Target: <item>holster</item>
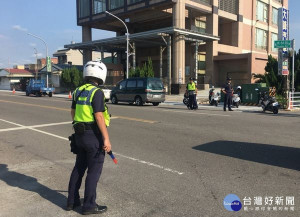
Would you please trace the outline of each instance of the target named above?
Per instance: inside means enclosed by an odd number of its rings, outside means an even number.
[[[72,134],[72,135],[68,137],[68,138],[70,142],[71,152],[75,154],[79,153],[78,152],[78,148],[76,143],[75,134]]]
[[[75,134],[80,135],[84,134],[85,130],[85,124],[83,123],[77,123],[73,125],[73,126],[75,133]]]

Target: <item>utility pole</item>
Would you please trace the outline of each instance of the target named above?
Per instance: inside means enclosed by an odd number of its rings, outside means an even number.
[[[46,81],[47,85],[47,89],[48,87],[48,67],[47,66],[48,66],[47,62],[48,58],[48,47],[46,42],[40,37],[30,33],[26,33],[29,35],[41,40],[44,44],[46,48],[46,68],[47,70],[46,69],[47,77],[46,75],[47,79]],[[51,64],[51,61],[50,62]]]
[[[38,65],[37,61],[38,63],[37,58],[37,52],[36,48],[34,48],[36,57],[36,61],[35,70],[36,76],[35,74],[35,78],[37,81],[38,73],[38,68],[37,65]]]
[[[292,59],[292,92],[296,91],[295,90],[294,83],[294,68],[295,54],[295,39],[293,39],[292,42],[292,56],[293,54]]]
[[[129,34],[127,26],[124,21],[115,15],[107,11],[104,12],[114,17],[120,21],[125,27],[127,32],[126,37],[126,48],[127,46],[126,51],[127,55],[125,56],[127,57],[126,60],[127,58],[126,63],[126,77],[128,80],[129,68]]]

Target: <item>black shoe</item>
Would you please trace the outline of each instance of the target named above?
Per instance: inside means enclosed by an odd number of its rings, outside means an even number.
[[[79,203],[69,204],[67,204],[66,210],[69,211],[73,210],[77,207],[81,206],[81,205],[80,201]]]
[[[94,209],[88,210],[83,210],[82,213],[83,215],[98,214],[105,213],[103,212],[107,211],[107,206],[101,206],[97,205]]]
[[[229,111],[234,111],[231,109],[229,109]]]
[[[223,110],[226,112],[226,111],[225,107]]]

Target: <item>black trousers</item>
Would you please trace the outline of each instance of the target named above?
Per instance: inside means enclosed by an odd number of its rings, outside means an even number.
[[[103,165],[105,156],[105,153],[102,148],[103,147],[102,134],[96,134],[91,130],[86,130],[83,135],[75,135],[76,143],[78,147],[78,153],[76,159],[75,165],[70,178],[68,190],[68,204],[80,203],[80,198],[79,191],[85,171],[87,170],[87,174],[85,182],[84,201],[83,206],[83,210],[89,210],[96,207],[96,190],[98,181],[102,172]]]
[[[226,109],[226,105],[228,105],[228,108],[231,109],[232,98],[232,94],[225,94],[224,105],[224,109]]]
[[[198,107],[196,98],[196,94],[191,94],[193,95],[189,95],[189,101],[190,109],[197,109]]]

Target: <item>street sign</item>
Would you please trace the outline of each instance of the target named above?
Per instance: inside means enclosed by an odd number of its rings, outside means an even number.
[[[47,72],[51,72],[51,67],[52,69],[51,64],[51,57],[47,56],[46,62]]]
[[[287,75],[289,74],[287,57],[288,59],[288,48],[291,48],[292,44],[290,40],[289,39],[289,12],[287,9],[282,7],[278,9],[278,40],[274,42],[274,48],[279,48],[278,51],[278,74],[281,75]]]
[[[277,48],[291,48],[292,46],[292,41],[290,40],[276,40],[278,41],[274,41],[274,47]]]

